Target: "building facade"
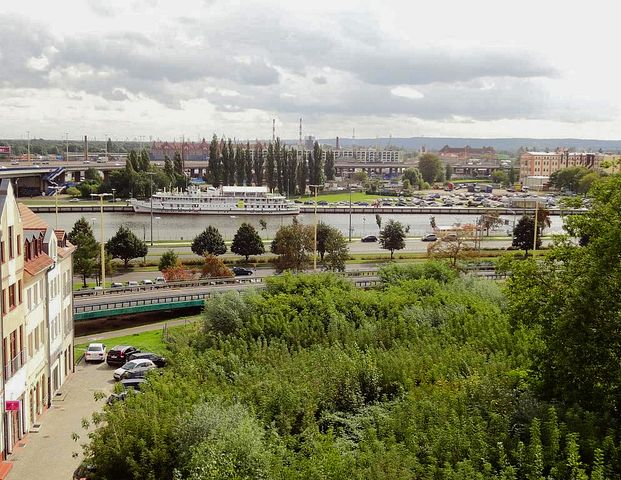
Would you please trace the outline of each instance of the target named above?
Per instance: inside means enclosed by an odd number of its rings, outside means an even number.
[[[57,393],[73,370],[73,354],[72,255],[74,247],[67,241],[65,231],[56,231],[28,208],[16,202],[10,180],[3,180],[0,185],[0,248],[2,256],[1,270],[2,304],[1,313],[2,353],[2,392],[0,440],[1,455],[3,459],[12,452],[18,441],[28,432],[37,428],[39,417],[51,403],[53,396]]]
[[[575,152],[571,152],[564,150],[558,150],[554,152],[541,152],[535,151],[529,152],[525,152],[520,155],[520,181],[524,182],[527,177],[538,176],[544,176],[548,177],[553,173],[564,168],[580,166],[595,170],[600,170],[605,156],[599,153]]]

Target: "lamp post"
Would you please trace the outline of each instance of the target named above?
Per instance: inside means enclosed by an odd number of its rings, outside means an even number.
[[[309,185],[309,188],[315,188],[314,215],[314,242],[313,265],[313,269],[316,273],[317,267],[317,225],[318,227],[317,220],[317,198],[318,190],[321,185]]]
[[[103,216],[103,197],[111,195],[108,193],[103,193],[97,194],[91,193],[91,197],[99,197],[100,201],[100,243],[101,249],[100,253],[101,259],[101,277],[102,281],[101,284],[104,289],[105,287],[105,252],[104,239]]]
[[[52,186],[54,187],[50,187],[54,190],[55,202],[55,228],[57,231],[58,227],[58,196],[59,192],[64,187],[58,186]]]
[[[114,188],[112,188],[112,199],[114,205],[115,202],[115,193],[116,189]]]
[[[146,172],[148,173],[146,174],[150,176],[150,245],[153,246],[153,191],[153,175],[155,175],[155,172]]]
[[[348,191],[349,189],[349,243],[351,243],[351,184],[348,183],[347,186]]]

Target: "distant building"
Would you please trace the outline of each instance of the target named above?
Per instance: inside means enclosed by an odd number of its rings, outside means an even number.
[[[210,143],[204,139],[200,142],[170,142],[166,141],[162,142],[152,142],[150,149],[150,157],[152,161],[163,161],[167,155],[172,161],[177,151],[185,161],[191,161],[208,160]]]
[[[606,158],[603,154],[598,153],[578,152],[570,152],[566,150],[558,149],[553,152],[541,152],[535,151],[522,153],[520,157],[520,181],[524,181],[528,177],[550,176],[555,172],[564,168],[580,166],[595,170],[600,170],[602,161]]]
[[[471,159],[492,160],[496,160],[496,150],[492,147],[473,148],[467,145],[463,147],[451,147],[446,145],[438,151],[438,154],[445,163],[451,165],[461,164]]]

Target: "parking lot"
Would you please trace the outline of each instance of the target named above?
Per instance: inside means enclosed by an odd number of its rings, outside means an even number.
[[[88,432],[82,429],[81,422],[83,418],[90,418],[92,413],[103,408],[106,399],[95,401],[94,392],[102,392],[107,396],[113,391],[115,382],[112,377],[113,368],[107,366],[105,362],[100,364],[85,364],[82,360],[52,403],[52,407],[45,412],[40,419],[41,427],[39,433],[29,433],[22,442],[24,446],[18,449],[6,459],[13,462],[13,467],[7,478],[11,480],[32,480],[44,478],[48,480],[69,480],[81,461],[82,444],[86,442]],[[77,442],[71,438],[74,432],[81,436]],[[74,452],[79,455],[74,457]]]

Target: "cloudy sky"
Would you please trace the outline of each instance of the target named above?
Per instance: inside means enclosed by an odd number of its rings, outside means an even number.
[[[0,15],[0,138],[41,138],[78,138],[84,134],[97,138],[185,138],[210,137],[213,133],[244,139],[271,138],[272,118],[276,119],[277,136],[297,139],[299,117],[304,118],[304,133],[326,138],[333,136],[367,138],[394,136],[561,137],[616,139],[621,137],[619,70],[616,48],[619,33],[615,2],[468,1],[314,0],[307,2],[208,0],[22,0],[3,3]]]

